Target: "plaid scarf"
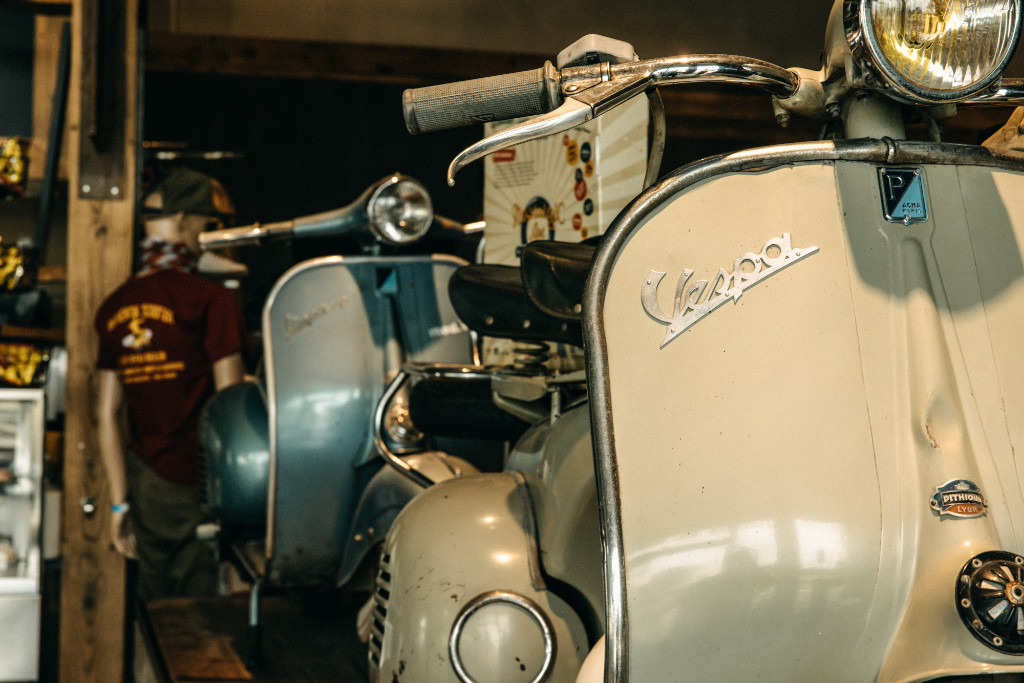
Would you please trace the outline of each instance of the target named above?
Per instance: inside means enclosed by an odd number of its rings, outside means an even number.
[[[195,255],[190,252],[182,242],[167,242],[155,237],[148,237],[139,245],[142,251],[141,256],[142,267],[139,274],[142,275],[162,269],[175,268],[188,272],[193,272],[195,265]]]

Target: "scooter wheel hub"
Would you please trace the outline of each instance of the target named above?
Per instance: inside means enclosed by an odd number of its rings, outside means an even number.
[[[977,555],[966,563],[958,575],[956,585],[956,603],[961,618],[973,635],[990,648],[1006,654],[1024,655],[1024,557],[1004,551],[989,551]]]

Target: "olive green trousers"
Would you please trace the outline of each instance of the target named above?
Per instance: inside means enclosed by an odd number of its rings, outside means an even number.
[[[162,479],[135,457],[129,454],[126,461],[129,483],[130,518],[135,533],[138,558],[137,597],[142,600],[172,597],[196,597],[216,595],[218,583],[218,564],[215,551],[211,543],[196,539],[196,527],[206,519],[205,508],[201,502],[199,489],[177,485]]]

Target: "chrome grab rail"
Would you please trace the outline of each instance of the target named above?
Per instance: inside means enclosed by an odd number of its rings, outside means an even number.
[[[435,484],[433,480],[417,470],[389,448],[383,435],[384,424],[388,406],[391,400],[408,380],[410,376],[403,367],[396,375],[387,386],[376,406],[373,419],[373,442],[377,451],[389,465],[418,485],[427,488]]]
[[[384,427],[388,407],[391,401],[410,378],[439,377],[451,379],[487,379],[491,377],[493,366],[483,366],[436,363],[407,363],[388,384],[376,406],[373,418],[373,441],[376,449],[386,463],[417,484],[425,488],[437,483],[414,468],[389,447],[384,436]]]

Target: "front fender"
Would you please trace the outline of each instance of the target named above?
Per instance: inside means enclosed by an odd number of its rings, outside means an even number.
[[[538,560],[532,506],[522,476],[514,472],[480,474],[442,482],[419,495],[400,513],[384,543],[370,646],[371,679],[382,681],[458,681],[457,667],[471,680],[530,681],[540,679],[547,668],[549,681],[573,680],[590,647],[580,617],[562,600],[545,588]]]
[[[356,510],[339,569],[337,585],[342,586],[352,579],[356,571],[371,548],[382,541],[401,510],[416,496],[424,491],[424,487],[416,483],[393,467],[383,467],[373,477],[362,492]],[[435,482],[479,472],[474,466],[462,459],[435,451],[430,451],[402,457],[415,470],[421,472]]]

